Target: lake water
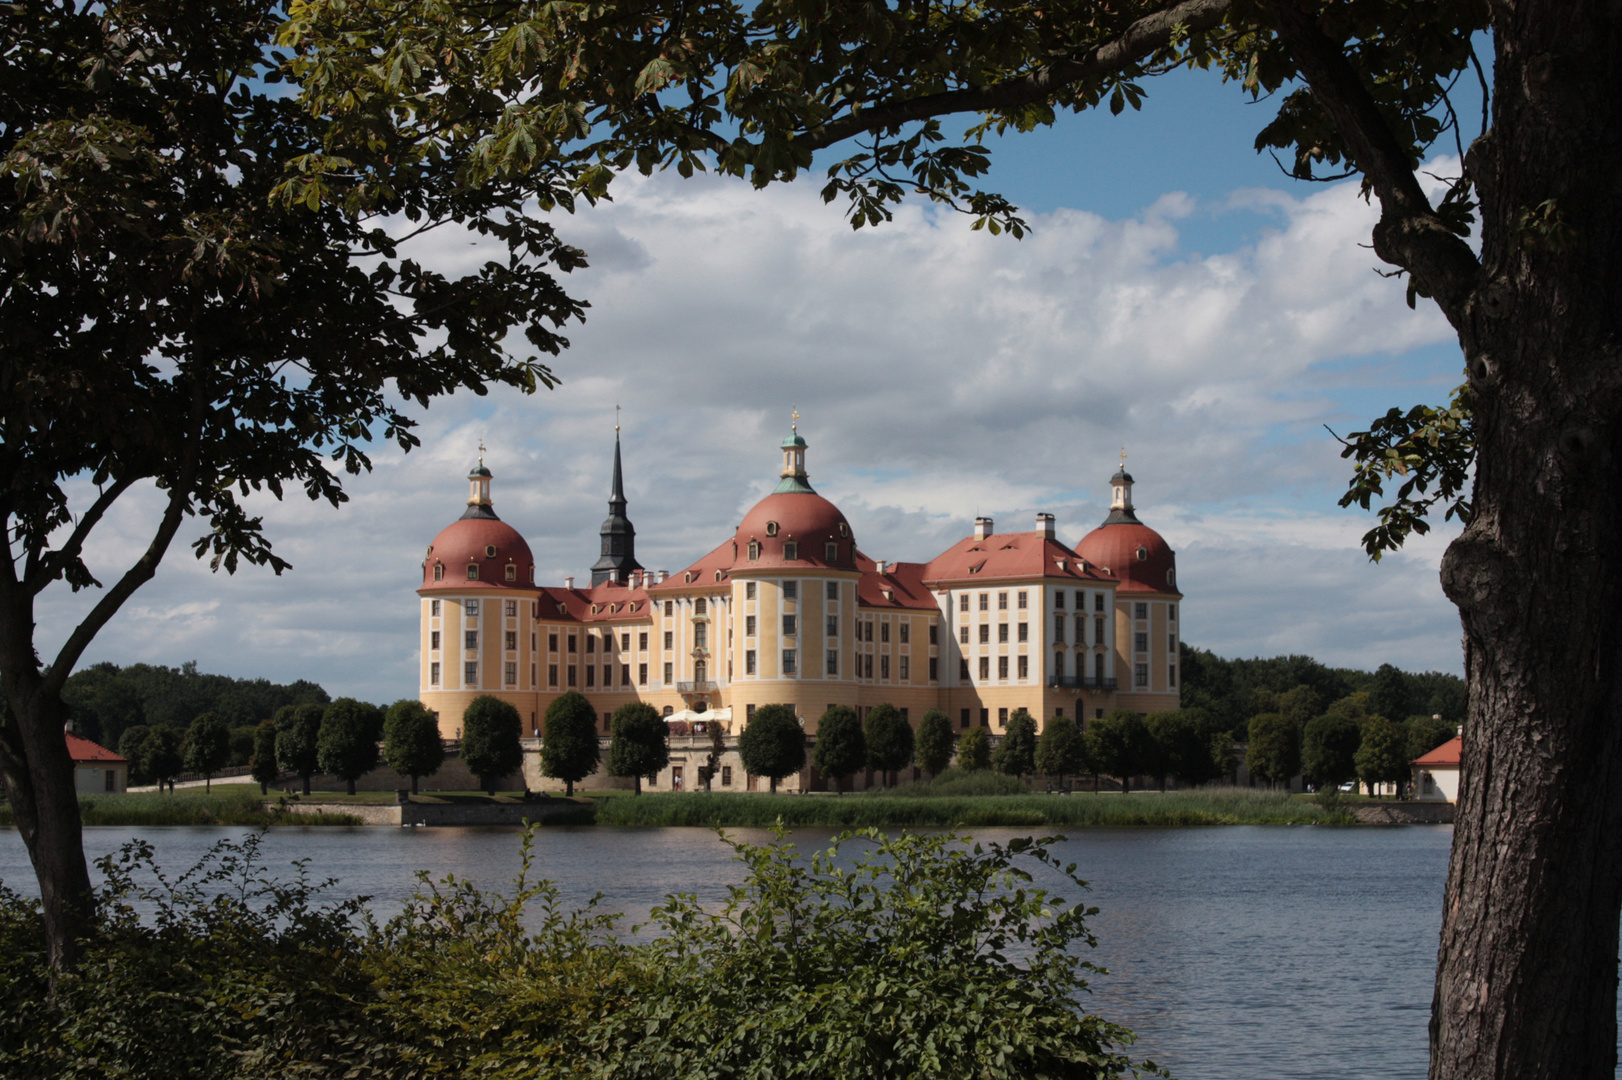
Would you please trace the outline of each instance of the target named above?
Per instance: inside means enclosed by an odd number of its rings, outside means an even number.
[[[1139,1032],[1134,1058],[1150,1057],[1182,1080],[1285,1080],[1322,1077],[1418,1080],[1426,1075],[1426,1035],[1451,827],[1385,828],[1247,827],[1078,831],[1057,850],[1092,887],[1085,901],[1101,911],[1091,922],[1100,943],[1092,958],[1111,972],[1095,979],[1090,1009]],[[537,868],[577,904],[600,892],[608,907],[636,921],[671,891],[692,892],[714,900],[743,875],[710,830],[551,828],[536,833]],[[338,877],[345,894],[370,894],[382,914],[396,908],[414,889],[414,871],[451,872],[490,888],[503,886],[518,868],[518,842],[506,830],[282,828],[270,831],[262,848],[272,869],[306,857],[314,877]],[[88,828],[86,850],[95,858],[138,836],[152,842],[165,869],[186,868],[222,836],[241,836],[248,830],[216,828]],[[0,830],[0,881],[20,892],[35,892],[32,872],[18,834]],[[804,852],[822,845],[827,831],[799,830],[793,838]],[[1030,829],[984,829],[976,838],[1001,841]]]

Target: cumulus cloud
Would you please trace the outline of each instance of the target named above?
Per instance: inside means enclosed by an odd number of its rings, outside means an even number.
[[[1333,507],[1346,468],[1320,423],[1346,421],[1345,396],[1401,382],[1437,399],[1445,395],[1447,326],[1431,308],[1407,309],[1401,283],[1379,277],[1367,241],[1376,214],[1349,183],[1296,193],[1235,192],[1230,207],[1268,212],[1275,223],[1246,248],[1195,257],[1181,249],[1177,223],[1197,208],[1191,196],[1162,193],[1128,221],[1067,209],[1036,217],[1025,241],[971,232],[962,217],[908,204],[884,228],[853,231],[808,186],[756,191],[727,180],[622,177],[612,203],[557,222],[565,238],[589,251],[593,266],[565,283],[593,306],[555,367],[564,385],[532,397],[504,391],[437,402],[422,418],[423,448],[405,457],[384,448],[343,509],[264,500],[258,508],[293,572],[211,575],[181,548],[93,647],[91,659],[177,663],[194,656],[205,670],[319,680],[335,692],[386,700],[415,693],[415,587],[423,548],[459,511],[479,439],[488,444],[498,512],[530,539],[543,581],[587,576],[605,506],[616,403],[623,406],[627,490],[643,563],[676,570],[714,546],[776,481],[779,442],[798,407],[814,485],[844,508],[865,551],[878,558],[926,559],[965,533],[976,514],[992,514],[1004,529],[1027,529],[1036,510],[1053,511],[1071,542],[1101,520],[1120,446],[1128,447],[1142,515],[1179,550],[1188,640],[1226,655],[1309,651],[1332,663],[1458,668],[1458,626],[1434,579],[1444,534],[1374,568],[1356,544],[1368,520]],[[114,515],[90,554],[104,574],[132,558],[157,511],[150,496]],[[417,256],[451,266],[480,258],[478,243],[447,235],[424,242]],[[60,641],[85,598],[56,597],[42,607],[42,644]]]

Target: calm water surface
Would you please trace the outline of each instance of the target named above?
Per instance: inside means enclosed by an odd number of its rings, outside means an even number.
[[[1420,1080],[1426,1073],[1426,1032],[1451,828],[1433,826],[1380,829],[1286,827],[1078,831],[1058,852],[1093,886],[1085,901],[1101,910],[1092,923],[1100,943],[1092,958],[1110,973],[1096,978],[1090,1008],[1139,1032],[1135,1056],[1151,1058],[1183,1080],[1289,1080],[1293,1078]],[[566,900],[577,904],[600,892],[607,906],[636,922],[667,894],[678,890],[717,900],[743,874],[708,829],[551,829],[536,833],[537,870],[558,883]],[[519,868],[518,844],[511,830],[342,828],[271,829],[262,848],[272,868],[306,857],[314,877],[339,877],[343,894],[370,894],[381,915],[393,910],[415,889],[414,872],[454,873],[488,887],[501,887]],[[152,843],[165,870],[182,870],[222,837],[246,835],[244,828],[87,828],[86,851],[95,858],[138,836]],[[0,830],[0,881],[19,891],[35,891],[33,876],[18,834]],[[803,851],[819,847],[829,832],[802,829],[793,836]],[[1031,833],[1027,828],[977,831],[979,840],[1000,840]],[[740,831],[745,839],[764,840],[766,834]]]

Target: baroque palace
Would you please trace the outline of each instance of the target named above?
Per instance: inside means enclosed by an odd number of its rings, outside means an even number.
[[[980,724],[997,736],[1021,707],[1038,721],[1064,713],[1084,722],[1119,706],[1144,713],[1178,707],[1179,603],[1173,552],[1159,534],[1139,521],[1132,506],[1132,478],[1123,468],[1112,477],[1109,517],[1071,548],[1057,538],[1052,514],[1037,513],[1032,531],[995,532],[991,518],[976,518],[973,533],[926,563],[876,562],[858,550],[856,534],[838,507],[812,490],[806,470],[807,443],[796,427],[782,444],[781,481],[718,546],[676,574],[650,573],[636,559],[617,433],[608,517],[601,527],[601,549],[588,587],[538,585],[531,549],[516,529],[497,518],[491,498],[492,473],[481,462],[471,471],[467,509],[427,547],[420,590],[421,701],[438,714],[445,738],[460,737],[460,716],[473,697],[490,693],[515,705],[531,734],[539,735],[547,707],[560,693],[578,689],[598,706],[605,736],[612,711],[628,701],[648,701],[684,730],[717,722],[734,738],[761,704],[791,703],[813,739],[819,715],[836,704],[862,714],[882,701],[894,704],[916,725],[928,709],[941,709],[959,730]],[[810,767],[795,787],[822,787]],[[662,782],[682,788],[681,764]]]

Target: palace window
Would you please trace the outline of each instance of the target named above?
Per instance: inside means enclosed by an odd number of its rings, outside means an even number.
[[[1054,594],[1054,605],[1055,610],[1061,610],[1065,608],[1066,602],[1066,593],[1062,590],[1057,590]]]
[[[880,678],[888,680],[890,677],[890,658],[888,655],[880,656]]]
[[[673,665],[670,661],[663,664],[663,682],[668,685],[673,681]]]
[[[1106,644],[1105,638],[1104,627],[1105,620],[1102,618],[1094,618],[1094,645],[1101,645]]]
[[[441,666],[439,662],[433,662],[430,666],[430,685],[439,686],[441,677]]]
[[[1008,592],[998,592],[998,610],[1007,610],[1008,606]]]
[[[437,652],[441,647],[441,631],[431,631],[431,638],[430,649]]]
[[[779,530],[779,526],[777,522],[773,521],[767,522],[765,530],[768,537],[777,537]]]
[[[1105,609],[1105,595],[1101,592],[1094,595],[1094,612],[1103,612]]]
[[[475,686],[477,683],[477,664],[474,662],[465,663],[464,678],[464,686]]]
[[[558,651],[558,635],[555,633],[549,633],[548,638],[548,651],[554,653]]]
[[[508,600],[504,602],[504,613],[507,618],[514,618],[517,616],[517,601],[513,600]]]
[[[554,664],[548,664],[548,685],[555,688],[558,684],[558,665]]]
[[[509,582],[517,582],[517,567],[513,564],[507,564],[505,567],[505,580]]]
[[[989,593],[980,593],[978,597],[978,610],[985,611],[989,609]]]
[[[577,640],[576,635],[570,633],[567,637],[567,651],[574,654],[577,650]]]
[[[1054,652],[1054,674],[1063,676],[1065,672],[1065,654],[1062,652]],[[1078,657],[1078,675],[1081,674],[1082,657]]]
[[[797,581],[791,580],[781,582],[781,594],[784,599],[797,599]]]
[[[900,680],[905,681],[909,679],[909,657],[903,655],[898,658],[898,662],[899,668],[898,673]]]
[[[436,563],[433,569],[433,580],[438,581],[442,581],[444,576],[444,568],[442,564]]]
[[[960,671],[959,676],[961,680],[967,682],[970,678],[970,665],[968,659],[964,658],[960,660]]]
[[[509,662],[504,665],[504,684],[510,686],[515,686],[517,683],[517,663]]]
[[[666,630],[663,634],[663,649],[668,650],[673,649],[673,631]]]
[[[789,541],[784,543],[784,558],[791,561],[798,559],[797,550],[797,542]]]
[[[796,625],[797,617],[791,614],[782,616],[782,631],[784,636],[796,636]]]
[[[431,616],[436,618],[441,616],[441,600],[435,599],[430,602],[430,612]]]
[[[963,612],[969,611],[969,597],[967,593],[959,595],[959,610]]]
[[[470,618],[478,616],[480,609],[478,599],[470,599],[464,602],[464,606],[465,614]]]
[[[477,563],[469,563],[466,569],[466,579],[471,581],[479,579],[479,568]]]
[[[959,628],[959,643],[965,645],[969,643],[970,629],[968,625],[961,625]]]
[[[970,727],[971,719],[971,710],[968,708],[962,708],[960,711],[960,728],[965,730]]]
[[[864,632],[864,640],[867,642],[873,642],[873,623],[870,621],[865,623]]]
[[[905,644],[910,643],[910,621],[902,621],[899,625],[899,642]]]
[[[928,644],[933,645],[938,645],[938,629],[937,624],[931,623],[929,626]]]
[[[721,783],[723,787],[728,787],[732,786],[732,768],[729,764],[721,767]]]
[[[938,681],[938,659],[934,657],[928,659],[928,675],[929,681],[933,682]]]
[[[1145,632],[1138,632],[1134,634],[1134,651],[1139,653],[1148,651],[1148,634]]]
[[[989,657],[979,657],[979,676],[981,680],[988,680],[990,677],[990,661]]]
[[[825,562],[836,562],[838,558],[838,547],[837,542],[825,542]]]
[[[630,633],[623,633],[621,636],[621,650],[628,652],[630,649]]]
[[[745,599],[752,600],[756,599],[756,583],[752,581],[745,583]]]
[[[693,628],[694,634],[694,648],[707,648],[707,624],[703,623],[695,623]]]
[[[748,544],[747,553],[747,557],[749,561],[758,561],[760,553],[760,543],[756,540],[750,540]]]
[[[1017,593],[1017,607],[1022,610],[1027,608],[1027,601],[1028,595],[1026,591],[1022,590]]]
[[[667,617],[673,617],[674,611],[674,601],[670,600],[666,600],[664,607],[664,615]]]
[[[1029,637],[1029,627],[1027,622],[1020,622],[1017,626],[1017,641],[1023,643],[1028,641]]]
[[[1148,616],[1148,606],[1146,602],[1137,602],[1134,606],[1134,617],[1137,619],[1146,619]]]
[[[1168,651],[1172,652],[1176,652],[1177,648],[1176,637],[1175,633],[1168,633]]]
[[[578,685],[577,674],[577,666],[572,664],[567,666],[566,673],[568,687],[574,687]]]
[[[478,631],[474,630],[469,630],[465,632],[465,648],[469,650],[475,650],[477,646]]]
[[[751,649],[745,651],[745,671],[746,675],[752,675],[756,674],[757,661],[756,660],[756,651]]]
[[[1065,640],[1065,617],[1061,614],[1055,614],[1054,619],[1054,641],[1062,644]]]
[[[785,649],[782,653],[782,672],[786,675],[791,675],[796,673],[796,660],[797,654],[795,649]]]
[[[990,624],[979,624],[979,642],[982,644],[988,644],[990,640]]]
[[[647,685],[648,679],[648,666],[645,662],[638,665],[638,685]]]
[[[506,631],[505,634],[504,646],[506,650],[512,651],[517,649],[517,635],[516,631]]]
[[[998,659],[998,676],[999,680],[1005,680],[1008,678],[1009,666],[1009,658],[1001,655]]]
[[[602,685],[606,688],[612,686],[612,675],[613,669],[612,665],[605,664],[602,669],[603,673],[602,678]]]
[[[870,654],[863,656],[863,672],[865,677],[869,679],[873,678],[873,656]]]
[[[751,637],[756,636],[757,629],[756,616],[752,615],[745,616],[745,637]]]
[[[830,676],[836,676],[838,673],[838,654],[837,650],[826,650],[826,666],[825,673]]]
[[[1017,677],[1025,680],[1028,676],[1028,657],[1024,655],[1017,656]]]
[[[890,640],[890,623],[886,621],[879,624],[880,638],[881,643],[888,643]]]
[[[1135,665],[1134,685],[1140,687],[1147,687],[1149,684],[1148,665],[1141,663]]]
[[[1168,668],[1168,686],[1175,687],[1176,685],[1176,665],[1170,665]]]
[[[1177,605],[1174,603],[1168,605],[1168,618],[1170,622],[1175,622],[1177,614]]]
[[[998,709],[998,724],[1002,727],[1006,727],[1008,721],[1009,711],[1007,707],[1003,707]]]
[[[706,598],[701,597],[694,599],[694,616],[702,616],[707,614],[707,602]]]
[[[1074,643],[1078,645],[1085,645],[1086,616],[1082,614],[1076,614],[1074,621]]]
[[[837,615],[828,615],[825,621],[825,628],[826,636],[837,637],[839,632]]]
[[[1009,640],[1009,624],[1005,622],[998,625],[998,643],[1007,643]]]

